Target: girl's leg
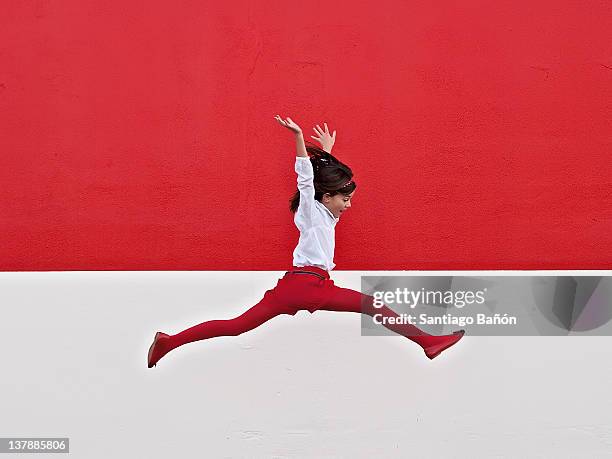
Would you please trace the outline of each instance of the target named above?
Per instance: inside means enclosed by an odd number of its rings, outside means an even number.
[[[295,313],[283,307],[274,295],[272,290],[268,290],[261,301],[239,316],[232,319],[207,321],[189,328],[175,335],[157,334],[149,353],[149,367],[155,365],[157,361],[170,351],[178,347],[191,342],[222,336],[236,336],[253,329],[259,326],[278,315],[285,313]]]
[[[362,313],[371,316],[378,314],[388,318],[391,317],[396,318],[400,316],[387,306],[380,308],[373,307],[374,297],[353,290],[336,286],[332,283],[327,287],[329,288],[328,299],[319,310],[350,312]],[[437,356],[440,352],[456,342],[463,336],[463,333],[456,332],[451,335],[436,336],[428,334],[411,324],[394,324],[384,321],[383,326],[419,344],[430,358]]]

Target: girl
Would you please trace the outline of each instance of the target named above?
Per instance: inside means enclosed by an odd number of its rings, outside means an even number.
[[[356,291],[336,286],[328,273],[334,268],[335,227],[342,213],[349,209],[356,187],[351,169],[330,154],[335,141],[336,131],[331,136],[325,122],[325,131],[318,126],[314,129],[317,135],[312,137],[320,143],[323,149],[311,146],[306,146],[301,128],[288,117],[284,120],[277,114],[275,120],[294,134],[297,148],[295,167],[297,175],[297,190],[290,201],[290,210],[295,214],[294,221],[300,232],[299,242],[293,253],[293,267],[279,280],[274,288],[266,291],[262,300],[238,317],[227,320],[213,320],[201,323],[174,335],[157,332],[148,352],[148,368],[152,367],[171,350],[190,342],[221,336],[236,336],[253,329],[281,314],[295,315],[299,310],[307,310],[312,313],[318,310],[362,313],[370,315],[381,314],[385,317],[399,317],[394,311],[387,307],[375,308],[372,297]],[[395,324],[391,321],[383,321],[385,327],[408,338],[422,347],[427,357],[432,359],[461,339],[465,330],[457,331],[450,335],[432,336],[409,324]]]

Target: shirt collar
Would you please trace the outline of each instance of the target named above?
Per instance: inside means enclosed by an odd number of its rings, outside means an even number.
[[[339,220],[339,218],[334,217],[333,213],[319,201],[316,201],[315,199],[316,204],[320,206],[319,207],[323,209],[323,211],[333,220],[334,226]]]

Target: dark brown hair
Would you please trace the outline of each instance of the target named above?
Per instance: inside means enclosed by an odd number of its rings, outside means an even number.
[[[327,193],[331,196],[338,194],[349,195],[356,189],[356,183],[351,181],[348,185],[344,186],[353,176],[352,170],[346,165],[329,153],[315,146],[310,145],[306,145],[307,152],[310,153],[309,158],[312,164],[314,175],[315,200],[321,202],[323,195]],[[299,190],[296,191],[290,200],[290,212],[295,213],[299,207],[300,195]]]

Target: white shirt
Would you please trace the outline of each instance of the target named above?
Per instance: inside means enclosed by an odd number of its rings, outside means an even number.
[[[300,232],[299,242],[293,253],[293,265],[298,267],[303,266],[316,266],[325,270],[330,271],[336,266],[333,262],[335,243],[335,226],[339,220],[320,202],[314,199],[315,193],[313,181],[314,173],[310,159],[306,157],[296,156],[295,169],[297,176],[297,183],[300,196],[299,207],[295,214],[294,221]]]

